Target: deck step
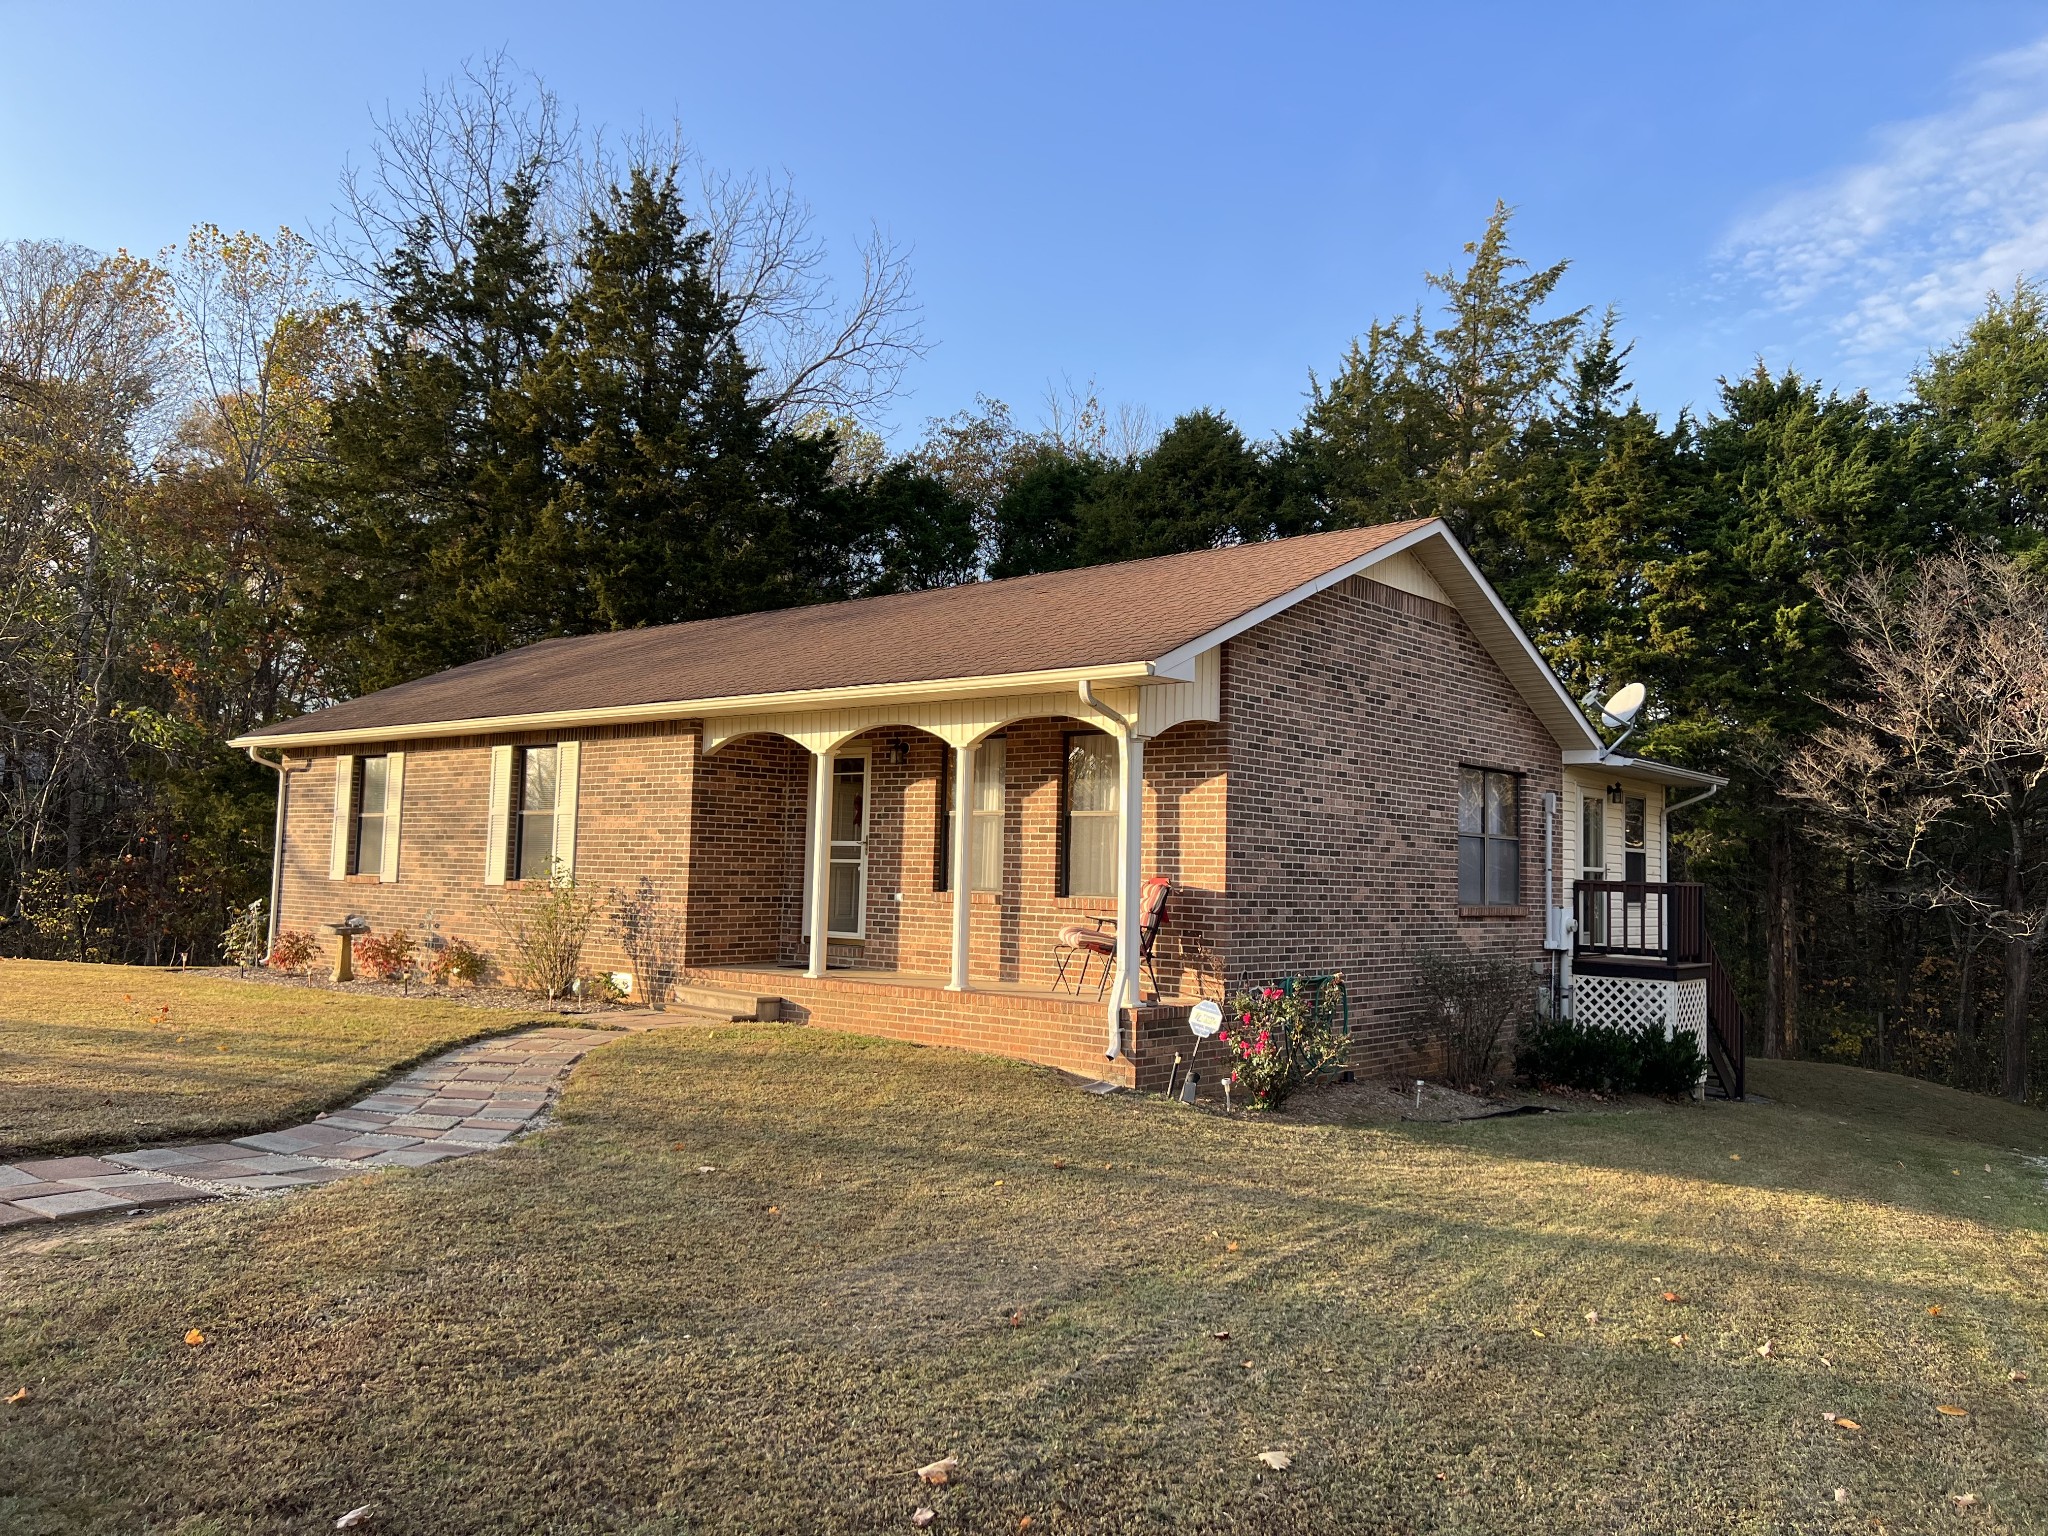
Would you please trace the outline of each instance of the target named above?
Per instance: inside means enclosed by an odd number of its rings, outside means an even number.
[[[782,999],[776,995],[756,994],[733,989],[700,984],[682,984],[668,988],[667,1006],[694,1012],[712,1014],[729,1021],[775,1021],[782,1017]]]

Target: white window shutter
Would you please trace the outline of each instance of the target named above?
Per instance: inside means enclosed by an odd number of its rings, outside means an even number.
[[[381,883],[396,883],[399,873],[399,857],[405,762],[405,753],[392,751],[387,757],[387,776],[385,794],[384,828],[379,877]]]
[[[560,873],[573,876],[575,865],[576,831],[580,761],[580,742],[564,741],[557,745],[557,790],[552,853],[556,868]]]
[[[484,879],[487,885],[503,885],[506,881],[510,833],[513,756],[512,746],[494,746],[491,750],[489,776],[489,801],[487,819],[487,842]]]
[[[339,880],[347,878],[352,826],[354,775],[354,755],[340,754],[335,757],[335,770],[330,867],[330,879]]]

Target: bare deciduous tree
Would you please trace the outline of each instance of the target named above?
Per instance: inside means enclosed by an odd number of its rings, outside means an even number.
[[[389,297],[383,269],[399,246],[421,229],[445,268],[466,259],[475,218],[499,210],[504,187],[517,174],[529,175],[540,190],[540,221],[566,272],[593,209],[637,167],[694,187],[688,212],[710,238],[711,264],[743,348],[760,370],[757,388],[781,421],[792,423],[817,411],[869,421],[895,394],[905,369],[925,351],[907,251],[875,228],[857,245],[858,276],[843,293],[813,210],[784,174],[734,172],[711,167],[690,147],[677,124],[620,134],[585,128],[538,76],[521,73],[503,51],[469,63],[404,111],[388,108],[373,118],[374,141],[368,162],[345,169],[335,218],[321,242],[337,273],[374,305]]]
[[[1786,773],[1787,793],[1821,812],[1824,826],[1851,851],[1870,856],[1891,875],[1897,898],[1942,913],[2002,944],[2004,953],[2003,1092],[2024,1099],[2028,1072],[2028,1009],[2033,953],[2048,936],[2048,873],[2041,854],[2044,815],[2048,817],[2048,583],[2000,555],[1973,551],[1924,559],[1908,576],[1877,569],[1821,595],[1846,634],[1862,687],[1858,697],[1829,704],[1838,719],[1790,758]]]

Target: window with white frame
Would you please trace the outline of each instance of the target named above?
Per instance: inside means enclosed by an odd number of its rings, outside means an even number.
[[[555,852],[555,825],[559,792],[558,749],[552,746],[520,748],[515,757],[515,782],[513,796],[512,879],[535,880],[550,878]]]
[[[971,870],[970,890],[1000,892],[1003,880],[1006,796],[1006,742],[1001,736],[985,740],[976,751],[973,767]]]
[[[1458,820],[1458,899],[1461,907],[1512,906],[1519,903],[1520,875],[1519,803],[1517,776],[1506,772],[1469,767],[1460,769]]]
[[[353,812],[348,870],[350,874],[381,874],[383,869],[389,783],[389,757],[380,755],[356,757],[354,767],[352,793]]]
[[[1065,874],[1063,894],[1077,896],[1116,896],[1119,816],[1118,757],[1115,741],[1105,733],[1093,732],[1068,736],[1064,772],[1063,870]]]

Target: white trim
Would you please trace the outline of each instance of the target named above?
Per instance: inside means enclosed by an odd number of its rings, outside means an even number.
[[[354,754],[338,754],[335,758],[335,767],[329,878],[333,880],[345,880],[349,873],[349,855],[353,829],[354,772],[355,758]]]
[[[581,742],[569,740],[556,743],[557,794],[553,819],[551,852],[555,871],[573,877],[575,868]]]
[[[989,693],[1071,689],[1080,679],[1127,684],[1162,676],[1165,680],[1192,680],[1167,676],[1158,662],[1130,661],[1090,667],[761,694],[660,701],[637,705],[537,712],[319,731],[250,734],[231,739],[228,745],[289,748],[461,735],[496,734],[539,728],[625,724],[720,715],[822,708],[861,703],[979,696]]]
[[[970,951],[972,843],[974,774],[980,747],[976,745],[952,748],[953,780],[951,842],[949,849],[949,873],[952,919],[950,970],[947,990],[964,991],[969,990]]]
[[[842,845],[831,837],[829,818],[825,827],[827,879],[828,883],[824,908],[827,915],[827,937],[851,940],[864,940],[868,886],[869,834],[871,823],[873,775],[872,751],[868,747],[836,747],[827,757],[836,788],[836,763],[843,759],[859,759],[862,765],[861,820],[858,843],[860,853],[857,865],[859,884],[855,910],[855,927],[851,930],[834,930],[829,927],[830,909],[829,874],[833,864],[840,862],[832,857],[832,849]]]
[[[812,753],[811,801],[806,840],[806,920],[803,931],[808,943],[807,978],[823,978],[828,967],[829,945],[828,937],[829,829],[832,770],[830,752]]]
[[[405,752],[395,751],[386,754],[385,808],[383,815],[383,836],[378,874],[379,883],[396,883],[399,878],[399,856],[405,768]]]
[[[488,789],[484,883],[489,886],[506,884],[511,828],[510,822],[514,748],[508,744],[491,747]]]
[[[1601,757],[1598,751],[1582,751],[1566,750],[1562,760],[1566,767],[1585,767],[1616,776],[1632,775],[1658,783],[1702,787],[1725,788],[1730,781],[1725,777],[1645,759],[1616,756]]]

